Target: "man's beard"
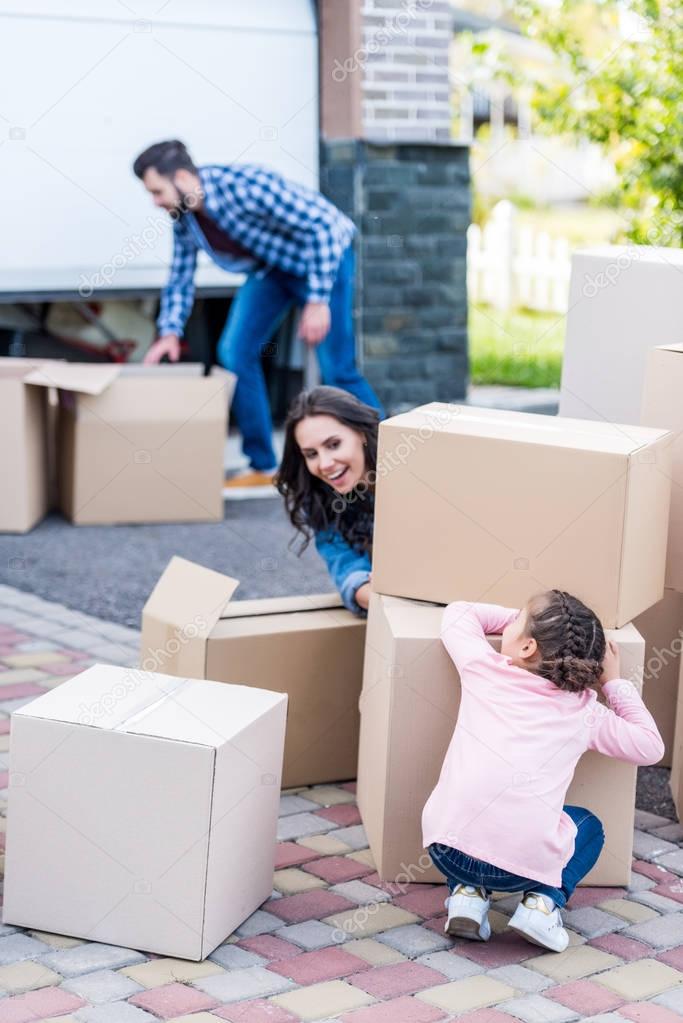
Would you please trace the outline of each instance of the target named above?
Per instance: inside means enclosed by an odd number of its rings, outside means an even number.
[[[193,212],[197,207],[199,203],[197,196],[192,193],[185,193],[183,192],[175,186],[178,197],[174,210],[179,216],[189,212]]]

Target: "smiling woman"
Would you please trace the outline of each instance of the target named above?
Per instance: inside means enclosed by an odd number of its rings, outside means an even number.
[[[312,539],[325,562],[345,605],[356,614],[364,614],[369,604],[374,508],[374,485],[377,451],[378,412],[348,393],[337,388],[322,386],[300,394],[292,404],[286,421],[283,458],[276,479],[277,488],[283,496],[290,520],[301,537],[300,554]]]

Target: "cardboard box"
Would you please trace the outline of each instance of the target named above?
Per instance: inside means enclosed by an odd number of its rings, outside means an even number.
[[[223,458],[229,400],[234,386],[234,375],[215,367],[210,377],[203,377],[203,366],[186,364],[153,367],[67,363],[40,366],[26,376],[27,383],[60,391],[58,470],[61,510],[76,524],[103,524],[190,521],[223,521]]]
[[[254,688],[223,686],[98,664],[13,713],[3,922],[187,959],[202,960],[269,897],[272,887],[287,697]]]
[[[656,722],[666,748],[665,755],[658,766],[670,767],[672,762],[679,681],[679,672],[683,642],[683,595],[672,589],[666,589],[663,600],[636,618],[633,624],[645,641],[643,697],[645,703]]]
[[[0,362],[0,430],[3,440],[0,446],[0,477],[3,482],[0,499],[0,532],[25,532],[31,529],[48,511],[47,401],[45,392],[27,385],[26,378],[36,368],[37,362],[26,359],[2,358]]]
[[[357,801],[380,877],[401,882],[441,882],[443,876],[435,869],[422,845],[421,812],[439,777],[444,757],[455,727],[460,701],[459,676],[439,637],[443,607],[375,594],[371,597],[361,709],[361,725]],[[631,866],[637,767],[590,751],[581,757],[565,802],[587,807],[602,820],[607,842],[598,861],[583,883],[614,886],[629,883]],[[644,642],[632,625],[608,634],[619,644],[623,674],[637,683],[642,674]]]
[[[362,681],[365,623],[342,606],[338,594],[316,595],[230,602],[238,581],[174,556],[143,608],[141,666],[171,673],[262,687],[290,695],[283,775],[284,788],[356,778],[359,723],[358,703]]]
[[[648,351],[656,344],[683,342],[683,290],[680,285],[683,268],[683,249],[629,246],[602,246],[573,253],[562,375],[560,403],[560,415],[621,423],[639,423],[643,379]]]
[[[593,608],[607,628],[621,627],[662,598],[670,484],[670,437],[665,431],[514,412],[432,403],[380,423],[372,587],[376,592],[444,603],[457,599],[521,606],[535,592],[553,588],[565,588]]]
[[[640,422],[648,426],[657,426],[671,431],[672,479],[666,573],[666,586],[683,592],[683,404],[681,397],[683,390],[683,344],[658,346],[649,352],[643,386]]]

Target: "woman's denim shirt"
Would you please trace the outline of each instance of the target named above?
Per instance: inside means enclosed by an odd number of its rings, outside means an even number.
[[[365,618],[367,612],[356,602],[355,595],[357,590],[370,579],[371,561],[369,553],[356,551],[342,536],[340,532],[332,528],[316,532],[315,541],[316,548],[325,561],[330,574],[346,607],[355,614]]]

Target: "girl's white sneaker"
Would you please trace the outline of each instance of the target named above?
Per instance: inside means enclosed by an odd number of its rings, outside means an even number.
[[[459,884],[445,901],[445,905],[447,909],[447,918],[444,928],[445,933],[455,937],[460,937],[482,941],[489,941],[491,931],[488,915],[490,901],[482,889],[469,885]]]
[[[551,951],[562,952],[568,947],[569,937],[563,925],[560,912],[550,898],[539,893],[529,892],[523,898],[509,922],[508,926],[530,942]]]

